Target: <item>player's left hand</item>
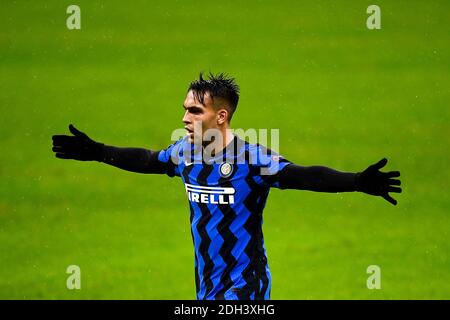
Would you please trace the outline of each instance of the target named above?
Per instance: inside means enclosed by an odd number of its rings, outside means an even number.
[[[401,175],[399,171],[382,172],[378,170],[386,165],[388,159],[384,158],[378,162],[370,166],[362,172],[357,173],[356,178],[357,190],[371,195],[380,196],[391,203],[391,204],[396,205],[397,201],[390,196],[388,192],[401,193],[402,190],[399,186],[401,185],[401,181],[398,179],[392,179]]]

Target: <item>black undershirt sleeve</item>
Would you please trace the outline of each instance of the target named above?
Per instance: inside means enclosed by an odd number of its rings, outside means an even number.
[[[102,162],[117,167],[121,169],[138,173],[157,174],[164,174],[167,170],[166,165],[158,160],[159,151],[154,151],[142,148],[122,147],[103,145],[100,160]]]
[[[331,192],[331,193],[356,191],[356,173],[346,172],[342,172],[323,166],[310,166],[306,167],[293,164],[288,164],[279,174],[279,181],[280,189],[290,189],[307,190],[319,192]]]

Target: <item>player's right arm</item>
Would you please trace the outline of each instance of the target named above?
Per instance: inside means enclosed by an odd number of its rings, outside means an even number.
[[[61,135],[56,135],[52,136],[53,144],[52,150],[57,158],[64,159],[71,159],[83,161],[99,161],[119,168],[125,170],[140,173],[157,173],[162,174],[167,173],[167,164],[158,160],[159,151],[154,151],[142,148],[121,147],[109,146],[91,139],[84,133],[78,130],[71,124],[69,129],[73,136]]]

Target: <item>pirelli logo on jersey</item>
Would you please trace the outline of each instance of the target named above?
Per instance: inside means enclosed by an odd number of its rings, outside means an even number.
[[[234,204],[234,199],[235,189],[232,187],[217,187],[201,186],[189,184],[185,184],[187,194],[189,201],[198,203],[217,204]]]

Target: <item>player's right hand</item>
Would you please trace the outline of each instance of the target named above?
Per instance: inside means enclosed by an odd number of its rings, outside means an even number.
[[[91,160],[101,161],[102,155],[103,144],[96,142],[88,137],[86,134],[78,130],[70,123],[69,129],[73,136],[63,135],[52,135],[53,145],[52,150],[57,158],[64,159],[71,159],[85,161],[93,161]]]

